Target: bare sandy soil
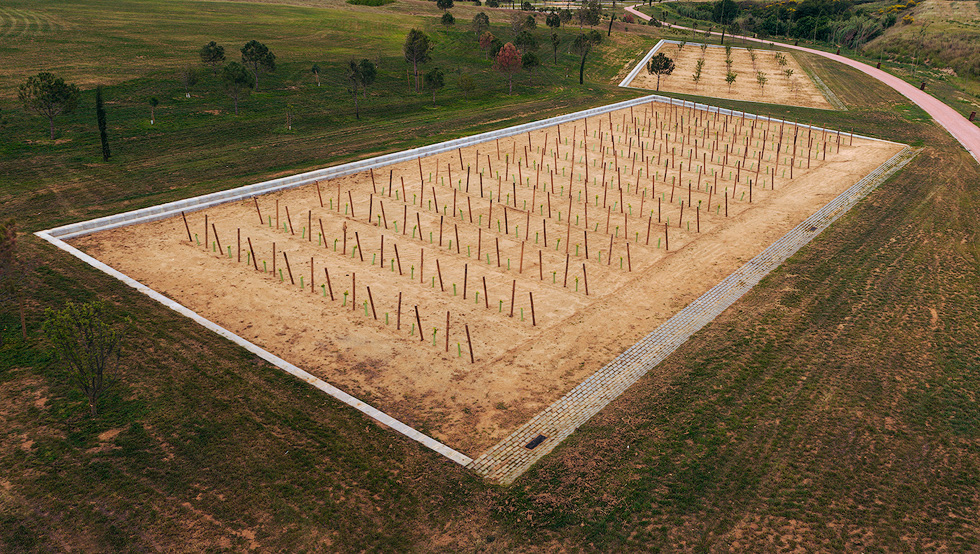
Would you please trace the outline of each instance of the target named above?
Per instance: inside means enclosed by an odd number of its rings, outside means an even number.
[[[103,232],[72,241],[79,248],[230,330],[472,457],[513,430],[901,149],[895,144],[840,136],[796,129],[793,125],[760,123],[653,103],[431,157],[260,197],[254,200],[232,203],[186,215],[192,242],[181,217]]]
[[[660,90],[665,91],[712,97],[826,109],[834,108],[821,93],[790,52],[784,52],[785,65],[780,65],[777,59],[778,52],[734,47],[731,49],[732,71],[738,75],[730,88],[725,79],[728,71],[725,48],[710,45],[702,52],[699,43],[688,43],[681,48],[678,44],[667,43],[657,50],[675,61],[675,69],[671,75],[660,79]],[[627,86],[657,90],[657,77],[644,69]],[[705,60],[700,81],[696,85],[693,79],[697,63],[703,54]],[[760,87],[757,77],[758,72],[764,73],[767,81],[764,87]],[[784,70],[792,70],[792,75],[787,76]]]

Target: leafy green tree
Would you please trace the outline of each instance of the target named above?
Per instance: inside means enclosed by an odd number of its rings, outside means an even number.
[[[202,47],[199,52],[202,63],[212,68],[212,72],[216,75],[219,66],[225,62],[225,50],[223,46],[219,45],[214,41],[211,41]]]
[[[599,0],[586,0],[578,11],[577,16],[579,20],[580,27],[585,26],[593,27],[599,23],[601,18],[601,5]]]
[[[76,109],[81,90],[75,84],[70,84],[48,72],[43,72],[28,78],[26,82],[19,87],[18,96],[25,110],[30,113],[45,116],[49,119],[50,137],[53,141],[55,135],[54,118],[59,115],[72,113]]]
[[[551,44],[553,48],[554,58],[555,63],[557,64],[557,51],[561,44],[561,37],[557,32],[553,32],[551,36]]]
[[[373,84],[377,77],[377,66],[370,59],[363,59],[359,62],[360,84],[364,92],[364,98],[367,99],[367,88]]]
[[[483,33],[488,31],[490,27],[490,23],[489,18],[486,13],[480,12],[475,15],[472,21],[471,27],[477,37],[481,37]]]
[[[428,89],[432,91],[433,101],[433,105],[436,105],[436,92],[445,86],[445,76],[441,68],[435,67],[426,72],[424,76],[424,86]]]
[[[87,398],[91,415],[96,417],[98,400],[108,387],[107,371],[119,356],[119,332],[107,321],[106,306],[102,301],[80,304],[69,303],[61,310],[47,309],[44,331],[50,341],[59,360],[66,365],[71,379],[77,383]]]
[[[238,107],[240,99],[249,95],[254,85],[252,78],[247,69],[242,65],[236,62],[232,62],[225,66],[222,76],[225,89],[228,95],[234,100],[235,114],[238,115],[239,111]]]
[[[573,13],[568,9],[561,9],[558,13],[562,24],[566,24],[570,22],[573,17]]]
[[[729,94],[731,91],[731,87],[735,82],[737,77],[737,73],[732,71],[728,71],[725,76],[725,80],[728,86]]]
[[[436,4],[439,9],[446,11],[454,7],[454,0],[436,0]]]
[[[448,27],[455,25],[455,18],[450,12],[446,12],[441,16],[440,20],[442,24]]]
[[[490,57],[495,60],[498,54],[505,44],[498,38],[494,38],[491,42],[489,50]]]
[[[562,23],[560,15],[556,12],[550,12],[546,18],[546,25],[550,28],[556,29],[561,27],[561,23]]]
[[[582,33],[576,37],[572,45],[572,51],[581,56],[580,71],[580,84],[584,84],[584,68],[587,57],[591,50],[601,43],[602,39],[600,33],[594,29],[586,33]]]
[[[523,11],[532,11],[533,9],[533,5],[528,1],[522,2],[521,9]]]
[[[314,63],[311,69],[311,71],[315,76],[318,88],[320,85],[320,68],[318,64]]]
[[[17,235],[15,221],[11,219],[0,224],[0,305],[9,302],[15,303],[20,317],[22,336],[23,340],[27,339],[25,312],[24,281],[29,273],[26,263],[18,256],[17,247]],[[2,329],[0,329],[0,346],[3,346],[3,338]]]
[[[527,31],[522,31],[515,37],[514,42],[515,47],[522,52],[537,51],[539,47],[537,40],[534,35]]]
[[[467,74],[463,74],[459,76],[458,83],[460,90],[464,93],[464,98],[468,98],[468,94],[473,91],[477,87],[475,81],[471,75]]]
[[[533,73],[534,69],[540,66],[540,61],[536,54],[532,52],[525,52],[522,56],[522,69],[528,72],[529,76]]]
[[[148,100],[151,110],[151,125],[155,123],[155,108],[160,104],[159,100],[155,97],[150,97]]]
[[[188,64],[181,67],[178,71],[178,77],[185,90],[185,98],[191,98],[190,88],[198,82],[198,74],[195,68]]]
[[[273,72],[276,68],[276,57],[266,45],[255,40],[251,40],[242,47],[241,52],[242,63],[251,70],[254,77],[254,89],[258,91],[260,74],[266,72]]]
[[[412,67],[416,83],[416,93],[420,92],[419,65],[426,63],[431,59],[431,53],[433,46],[430,39],[422,30],[412,28],[407,35],[403,48],[405,59]]]
[[[713,5],[712,16],[713,21],[726,25],[731,24],[735,19],[741,13],[741,9],[738,3],[733,0],[720,0]]]
[[[509,94],[512,94],[512,88],[513,76],[522,69],[522,59],[521,54],[513,43],[508,42],[502,46],[495,58],[494,68],[499,72],[507,76],[509,87]]]
[[[660,80],[662,76],[669,76],[675,68],[674,61],[661,52],[651,58],[646,66],[649,73],[657,76],[657,91],[659,91]]]
[[[99,130],[102,153],[104,161],[108,161],[111,155],[110,149],[108,144],[107,129],[106,113],[103,100],[103,90],[100,84],[96,90],[96,111],[97,125]]]

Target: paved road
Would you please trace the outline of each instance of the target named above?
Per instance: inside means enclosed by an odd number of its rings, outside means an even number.
[[[934,120],[942,126],[980,163],[980,128],[949,106],[927,93],[897,77],[874,67],[846,57],[814,49],[804,47],[741,36],[732,36],[735,38],[769,44],[775,44],[781,47],[803,51],[825,57],[857,69],[889,86],[899,92],[932,116]],[[640,12],[633,7],[624,8],[629,12],[647,21],[652,18]],[[687,28],[668,24],[668,26],[683,29]]]

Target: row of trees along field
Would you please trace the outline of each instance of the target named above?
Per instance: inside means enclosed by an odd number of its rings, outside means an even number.
[[[494,69],[506,79],[509,94],[513,94],[514,77],[522,71],[531,73],[543,63],[537,52],[542,48],[535,16],[524,13],[512,14],[505,32],[511,40],[505,41],[492,33],[490,17],[482,11],[472,19],[471,28],[475,38],[474,47],[479,47]],[[277,70],[277,57],[269,47],[256,40],[250,40],[240,48],[240,61],[229,61],[225,47],[213,40],[201,47],[198,56],[204,71],[210,73],[230,99],[235,114],[239,115],[240,103],[260,87],[263,75]],[[559,52],[563,45],[578,58],[579,83],[584,85],[584,71],[588,56],[602,41],[602,35],[594,29],[584,30],[585,26],[593,27],[600,23],[602,11],[599,0],[587,0],[574,12],[568,9],[552,9],[545,14],[545,24],[551,30],[546,42],[551,46],[553,62],[559,64]],[[19,88],[19,100],[27,112],[46,117],[48,121],[50,138],[55,139],[55,120],[58,116],[72,113],[77,107],[81,91],[78,87],[49,72],[42,72],[29,78]],[[419,28],[408,31],[403,46],[404,59],[413,78],[415,94],[430,91],[435,105],[437,92],[446,85],[446,72],[438,66],[422,71],[431,60],[435,42]],[[367,91],[379,76],[377,65],[369,59],[351,60],[344,63],[344,74],[355,117],[360,120],[360,104],[368,98]],[[177,75],[186,98],[191,98],[191,91],[201,80],[201,71],[198,65],[187,63],[178,68]],[[96,98],[96,108],[104,159],[108,160],[111,154],[106,131],[106,114],[100,86]],[[575,18],[583,30],[570,41],[564,40],[558,30]],[[471,75],[459,73],[458,87],[466,96],[475,89],[475,82]],[[444,24],[455,25],[455,20],[448,11],[454,6],[453,0],[437,0],[439,7],[446,10],[442,19]],[[152,125],[155,121],[160,99],[150,95],[146,99]],[[319,86],[322,69],[314,62],[310,70]]]

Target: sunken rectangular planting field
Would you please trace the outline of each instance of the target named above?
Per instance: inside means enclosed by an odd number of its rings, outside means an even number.
[[[724,47],[694,43],[678,44],[666,42],[657,51],[674,60],[675,68],[671,76],[660,78],[660,90],[702,96],[825,109],[834,109],[796,60],[791,52],[784,52],[733,47],[730,51],[731,71],[737,75],[730,87],[726,80],[729,66],[726,62],[728,54]],[[627,86],[652,90],[657,89],[657,77],[643,68]],[[693,78],[698,62],[704,60],[700,79],[696,84]],[[757,76],[762,73],[766,83],[761,87]]]
[[[646,104],[340,178],[202,210],[179,217],[102,232],[72,241],[82,250],[226,328],[454,448],[474,456],[508,434],[898,151],[900,145],[650,102]]]

